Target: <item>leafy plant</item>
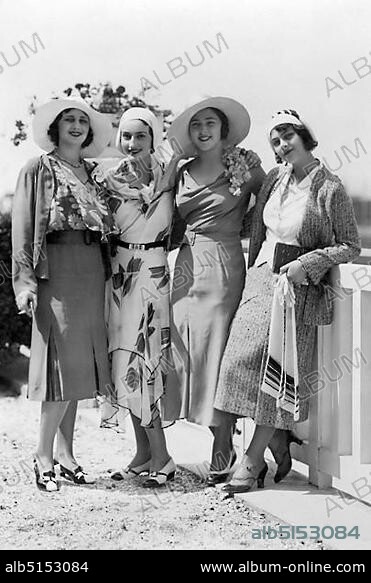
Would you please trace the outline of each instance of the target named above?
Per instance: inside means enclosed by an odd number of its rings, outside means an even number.
[[[68,87],[62,93],[67,96],[79,95],[92,107],[98,111],[112,116],[112,122],[115,127],[118,127],[119,120],[123,112],[132,107],[148,107],[156,116],[162,116],[165,130],[169,127],[172,114],[171,110],[167,109],[161,109],[155,105],[147,104],[145,100],[145,90],[142,91],[139,96],[129,96],[124,86],[120,84],[115,90],[110,82],[102,83],[93,86],[89,83],[83,83],[79,82],[73,87]],[[29,137],[27,132],[28,126],[22,120],[15,120],[16,131],[14,135],[11,139],[16,147],[18,146]],[[29,114],[34,115],[37,105],[37,96],[33,96],[32,100],[29,107]]]
[[[0,364],[6,362],[14,349],[14,345],[19,344],[30,346],[31,326],[31,320],[25,315],[19,315],[15,301],[12,287],[11,272],[11,218],[9,213],[4,214],[0,214]]]

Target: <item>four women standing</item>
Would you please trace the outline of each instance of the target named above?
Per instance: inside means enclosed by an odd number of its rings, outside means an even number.
[[[107,290],[108,351],[103,318],[103,268],[97,231],[105,234],[111,230],[109,210],[97,196],[88,165],[79,158],[93,140],[103,147],[108,141],[100,116],[86,105],[66,107],[65,100],[56,100],[35,114],[35,140],[49,152],[51,139],[56,149],[21,172],[14,208],[14,284],[19,308],[34,313],[29,396],[43,400],[40,445],[34,460],[38,485],[48,490],[58,489],[53,466],[53,440],[58,428],[58,457],[63,475],[78,483],[90,481],[72,455],[72,435],[78,399],[91,397],[91,391],[110,395],[102,408],[104,426],[116,424],[126,411],[130,411],[138,449],[128,467],[112,475],[113,480],[151,473],[144,486],[157,487],[173,477],[176,467],[167,450],[162,426],[181,418],[210,427],[214,437],[209,485],[225,481],[236,459],[232,439],[236,417],[252,416],[257,426],[251,443],[227,491],[247,491],[257,482],[262,485],[267,468],[263,450],[283,438],[283,459],[287,453],[287,430],[293,429],[293,415],[277,406],[274,398],[261,391],[263,369],[266,362],[274,284],[278,277],[271,272],[275,245],[279,242],[305,248],[307,252],[280,270],[294,286],[296,299],[300,421],[306,419],[308,408],[303,391],[314,347],[316,325],[332,321],[323,278],[332,265],[354,259],[360,250],[352,205],[339,180],[310,154],[317,143],[312,132],[293,110],[278,113],[268,128],[269,141],[282,166],[265,175],[256,154],[235,148],[249,133],[250,119],[245,107],[230,98],[205,98],[189,108],[172,123],[168,137],[176,139],[188,161],[177,170],[174,158],[166,171],[154,155],[162,133],[156,117],[146,108],[131,108],[122,117],[116,142],[122,159],[103,160],[93,175],[96,182],[103,185],[120,234],[113,243],[112,274]],[[166,255],[174,207],[174,193],[177,209],[186,229],[176,262],[170,306],[169,274]],[[257,194],[249,252],[249,269],[245,287],[245,264],[239,237],[252,193]],[[110,355],[112,382],[109,374],[107,351]]]

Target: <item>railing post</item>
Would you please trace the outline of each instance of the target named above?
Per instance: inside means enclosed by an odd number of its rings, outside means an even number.
[[[316,386],[310,400],[309,421],[309,437],[307,462],[309,470],[308,481],[319,488],[324,489],[332,486],[332,476],[319,470],[319,456],[322,443],[321,436],[321,417],[320,402],[321,394]],[[325,356],[324,354],[325,342],[325,330],[319,326],[317,333],[317,342],[313,362],[313,370],[320,371],[323,365]]]

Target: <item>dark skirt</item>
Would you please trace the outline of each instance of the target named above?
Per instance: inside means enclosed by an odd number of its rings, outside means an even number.
[[[218,409],[243,417],[251,417],[256,424],[272,426],[283,429],[292,429],[294,425],[293,415],[281,408],[277,409],[275,399],[260,390],[266,363],[274,285],[274,275],[266,263],[259,267],[253,267],[248,270],[242,299],[233,321],[228,341],[222,361],[214,406]],[[308,415],[310,393],[305,381],[312,369],[312,363],[316,337],[316,327],[303,324],[302,316],[304,307],[301,294],[297,299],[295,309],[296,313],[299,387],[300,421],[304,421]]]
[[[111,382],[109,370],[106,329],[104,319],[104,300],[105,278],[100,243],[85,244],[81,232],[67,232],[66,239],[61,242],[47,245],[47,252],[49,271],[49,279],[38,280],[38,304],[33,320],[28,392],[27,396],[32,400],[45,401],[66,401],[93,398],[97,393],[107,394]]]

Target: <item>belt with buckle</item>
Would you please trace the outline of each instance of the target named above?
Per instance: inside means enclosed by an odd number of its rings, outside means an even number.
[[[167,248],[168,243],[168,239],[165,239],[153,242],[145,243],[130,243],[122,241],[116,238],[113,238],[113,244],[131,250],[149,250],[147,249],[162,247]]]

